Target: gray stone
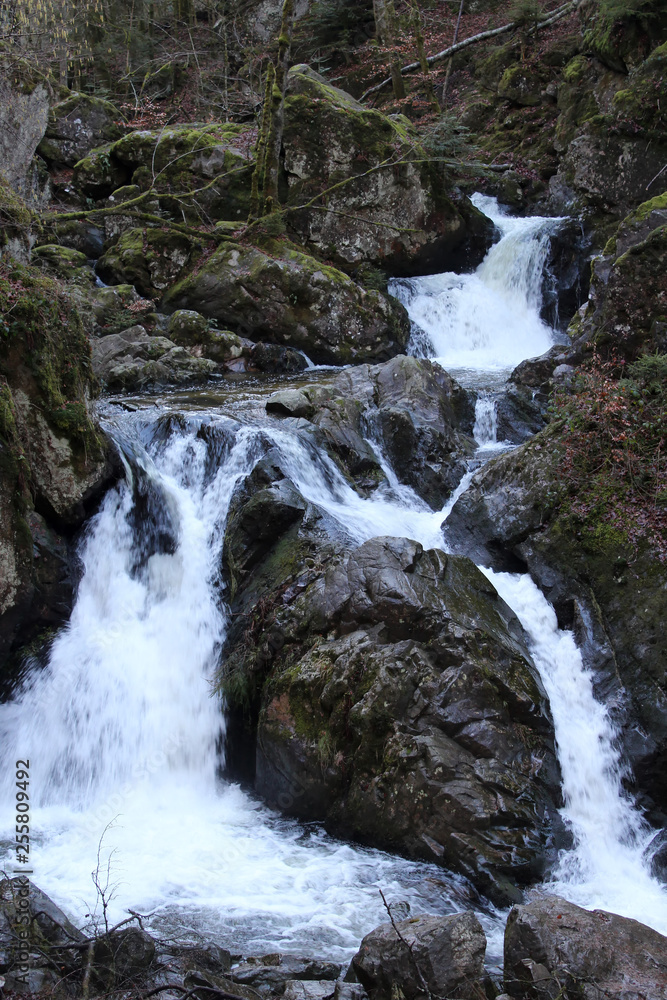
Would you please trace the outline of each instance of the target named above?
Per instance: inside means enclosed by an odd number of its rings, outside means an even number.
[[[381,925],[364,938],[352,964],[361,982],[376,1000],[390,1000],[394,986],[398,986],[408,1000],[425,994],[424,984],[433,995],[467,998],[479,997],[480,981],[484,976],[483,965],[487,939],[480,923],[471,911],[447,916],[420,916],[396,923],[397,930],[390,924]]]
[[[602,996],[612,996],[618,1000],[656,1000],[667,996],[667,938],[637,921],[599,910],[587,911],[558,897],[546,896],[512,909],[507,920],[504,951],[505,987],[509,996],[526,1000],[545,1000],[558,997],[567,1000],[598,1000]]]

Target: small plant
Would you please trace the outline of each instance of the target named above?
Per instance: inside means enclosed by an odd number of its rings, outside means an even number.
[[[424,128],[421,134],[421,141],[426,150],[434,155],[443,157],[461,159],[471,156],[477,151],[477,147],[472,142],[470,130],[462,124],[456,114],[451,111],[444,111],[436,122]]]

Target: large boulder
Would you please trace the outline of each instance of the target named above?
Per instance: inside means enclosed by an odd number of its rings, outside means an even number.
[[[9,82],[10,73],[5,73],[0,83],[0,162],[4,174],[9,184],[17,193],[30,197],[30,173],[36,149],[45,132],[49,110],[49,92],[44,83],[26,80],[13,86]]]
[[[359,950],[352,960],[352,967],[373,1000],[391,1000],[397,986],[407,1000],[426,996],[426,988],[432,995],[456,998],[476,998],[480,996],[481,982],[484,977],[483,965],[486,948],[486,938],[480,923],[471,911],[444,916],[421,916],[382,925],[364,937]]]
[[[461,871],[499,902],[518,898],[517,883],[527,883],[545,869],[558,839],[559,779],[546,700],[515,617],[472,563],[399,538],[377,538],[353,549],[342,525],[333,524],[326,512],[307,502],[281,470],[280,454],[272,451],[238,489],[231,503],[224,548],[225,573],[233,615],[220,682],[230,705],[229,745],[241,740],[252,763],[251,739],[256,739],[256,770],[244,775],[269,802],[300,819],[324,821],[333,832]]]
[[[415,131],[404,116],[389,116],[367,108],[302,64],[289,70],[283,141],[290,208],[308,204],[308,208],[288,214],[288,222],[300,241],[347,270],[371,263],[396,276],[471,269],[480,263],[493,240],[493,225],[462,195],[455,195],[442,170],[422,147]],[[324,200],[318,197],[327,190]]]
[[[122,233],[116,243],[108,249],[98,262],[96,271],[108,285],[125,284],[133,285],[142,296],[159,300],[178,280],[201,247],[195,240],[178,232],[153,228],[133,228]]]
[[[98,199],[107,197],[123,185],[134,184],[143,192],[151,188],[159,195],[160,208],[182,223],[184,215],[189,220],[210,223],[211,219],[239,221],[247,217],[249,208],[252,165],[250,158],[252,135],[247,126],[217,123],[203,126],[178,125],[156,131],[140,130],[130,132],[118,140],[91,151],[75,165],[74,184],[86,196]]]
[[[120,121],[121,115],[117,108],[109,102],[94,96],[80,93],[72,93],[67,99],[55,105],[50,109],[45,133],[38,147],[39,154],[51,165],[57,167],[72,167],[92,149],[120,138],[124,130]]]
[[[398,353],[407,343],[409,328],[407,314],[400,304],[376,291],[365,290],[342,272],[300,252],[272,242],[263,250],[228,242],[223,245],[195,272],[187,276],[168,292],[164,301],[167,308],[195,310],[252,339],[284,344],[304,350],[314,361],[336,364],[386,359]]]
[[[617,1000],[656,1000],[667,995],[667,938],[637,921],[599,910],[587,911],[558,897],[545,896],[512,908],[507,921],[504,949],[505,988],[508,994],[521,1000],[545,1000],[552,997],[567,1000],[597,1000],[601,997],[613,997]]]

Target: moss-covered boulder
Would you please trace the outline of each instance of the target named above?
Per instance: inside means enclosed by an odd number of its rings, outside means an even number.
[[[667,352],[667,193],[642,204],[623,221],[601,255],[593,260],[590,299],[583,313],[570,328],[577,345],[594,344],[606,355],[619,354],[632,361],[645,351]]]
[[[527,106],[540,104],[545,83],[541,76],[534,68],[517,65],[512,65],[506,69],[498,84],[498,93],[500,97],[520,105]]]
[[[337,364],[390,358],[407,344],[409,329],[407,315],[401,305],[378,292],[362,288],[344,273],[284,244],[274,241],[261,250],[231,243],[222,245],[201,267],[178,283],[164,297],[165,306],[172,309],[193,309],[247,338],[292,346],[305,351],[313,361]]]
[[[38,147],[38,153],[51,165],[57,167],[72,167],[94,148],[120,138],[124,130],[121,121],[121,115],[117,108],[109,102],[93,96],[80,93],[74,93],[65,100],[55,105],[50,109],[45,133]]]
[[[40,567],[35,565],[34,554],[41,547],[31,533],[30,512],[34,506],[48,519],[46,527],[71,528],[82,523],[87,502],[97,495],[111,475],[106,446],[89,413],[89,400],[95,388],[88,341],[82,319],[60,284],[37,270],[11,263],[0,270],[0,387],[2,408],[0,418],[0,501],[2,508],[0,543],[0,660],[4,660],[15,643],[28,639],[51,612],[44,608],[45,594],[35,589]],[[57,618],[67,613],[67,606],[58,608]]]
[[[289,213],[288,223],[300,241],[343,268],[352,269],[368,262],[393,274],[432,273],[449,269],[464,270],[480,263],[493,238],[493,228],[462,194],[456,197],[442,167],[431,159],[408,120],[365,108],[344,92],[333,87],[306,66],[295,66],[289,72],[283,141],[289,205],[293,208],[308,204],[302,211]]]
[[[161,299],[167,290],[176,283],[201,248],[200,244],[186,235],[166,229],[152,228],[134,228],[122,233],[117,242],[102,256],[97,265],[97,273],[108,285],[127,284],[134,286],[141,295],[147,298]]]
[[[9,257],[27,261],[32,240],[31,235],[31,228],[33,221],[33,214],[27,207],[22,198],[18,196],[3,173],[0,172],[0,258]]]
[[[565,85],[559,92],[559,104],[563,112],[558,128],[557,143],[564,153],[558,174],[551,182],[553,202],[621,215],[646,199],[647,194],[659,194],[667,184],[662,170],[667,156],[667,44],[656,49],[627,75],[605,72],[592,60],[579,56],[565,68]]]
[[[75,166],[74,183],[87,196],[99,199],[110,195],[120,186],[134,184],[143,192],[153,189],[158,196],[161,209],[177,218],[208,223],[219,220],[241,221],[247,217],[250,202],[252,134],[246,126],[217,123],[203,126],[175,126],[157,131],[142,130],[129,132],[118,141],[93,150]]]
[[[170,317],[167,329],[168,338],[176,344],[204,357],[217,362],[226,362],[241,358],[244,353],[250,355],[255,345],[231,332],[217,330],[202,314],[189,310],[178,310]]]

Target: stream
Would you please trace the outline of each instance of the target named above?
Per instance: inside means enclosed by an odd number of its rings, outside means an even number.
[[[110,901],[110,919],[121,919],[129,908],[153,915],[147,925],[163,936],[214,940],[236,952],[255,954],[277,951],[348,961],[365,933],[387,918],[378,889],[392,902],[407,901],[413,913],[476,909],[489,939],[487,961],[492,968],[501,962],[504,917],[462,878],[445,870],[333,839],[317,825],[301,825],[278,816],[245,790],[220,778],[225,751],[224,716],[210,686],[228,625],[220,572],[225,522],[233,491],[271,447],[280,451],[282,467],[304,497],[322,510],[333,530],[357,544],[379,535],[408,536],[428,547],[445,547],[441,526],[480,463],[507,446],[497,441],[494,397],[517,362],[547,351],[555,337],[539,316],[541,284],[553,219],[510,219],[490,199],[476,195],[476,204],[495,220],[502,237],[475,273],[400,280],[391,288],[407,307],[413,322],[412,353],[436,358],[453,376],[479,392],[474,433],[480,449],[444,510],[434,512],[398,479],[373,439],[386,479],[368,499],[357,495],[327,454],[317,451],[307,433],[265,412],[266,397],[278,387],[324,381],[331,373],[313,367],[290,381],[248,377],[201,391],[105,402],[100,409],[103,425],[125,456],[126,478],[110,491],[83,534],[80,551],[83,572],[70,622],[54,641],[46,668],[32,670],[12,702],[0,706],[0,732],[5,760],[31,758],[34,881],[80,924],[100,914],[100,900],[90,877],[95,869]],[[650,876],[646,858],[652,834],[622,786],[621,764],[609,713],[594,697],[592,680],[571,633],[558,630],[555,614],[529,577],[484,572],[527,629],[535,662],[551,702],[563,780],[564,818],[575,839],[545,888],[586,907],[601,907],[632,916],[667,934],[667,892]],[[1,792],[9,804],[14,788],[9,773]]]

